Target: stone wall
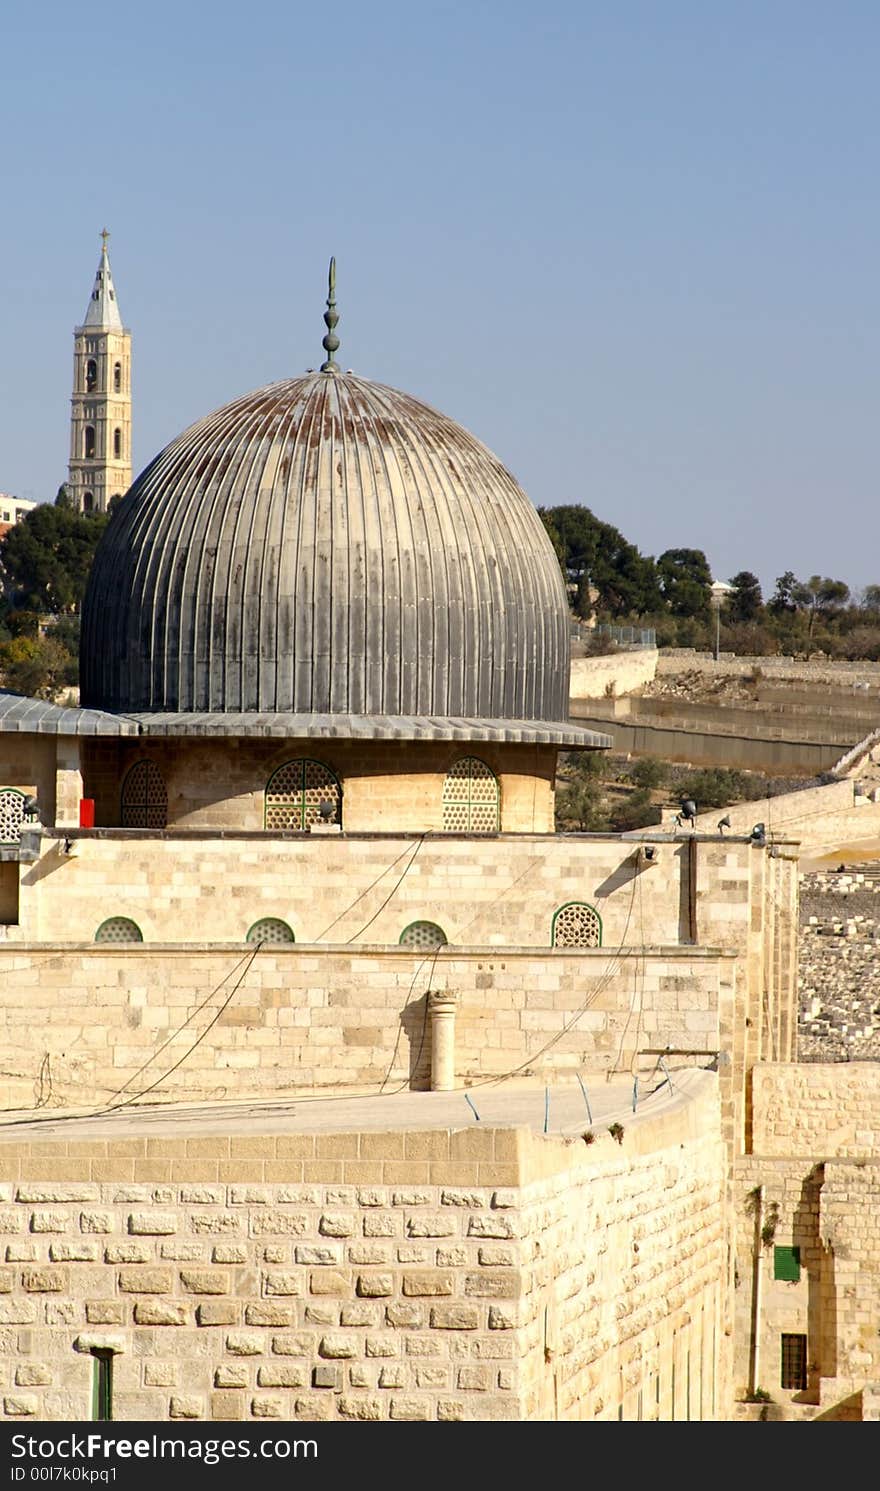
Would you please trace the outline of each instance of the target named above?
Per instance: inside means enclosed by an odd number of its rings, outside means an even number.
[[[655,678],[659,653],[653,648],[642,648],[605,655],[571,658],[570,699],[598,698],[625,695],[643,688]]]
[[[880,1202],[880,1166],[877,1161],[751,1157],[739,1161],[736,1167],[736,1204],[737,1216],[735,1337],[737,1342],[734,1391],[740,1397],[752,1386],[762,1387],[784,1411],[782,1416],[848,1420],[862,1417],[858,1399],[864,1383],[878,1376],[880,1353],[876,1324],[880,1300],[880,1245],[875,1222]],[[782,1337],[786,1334],[805,1338],[807,1383],[805,1391],[782,1387]],[[776,1277],[791,1270],[780,1266],[779,1250],[798,1249],[799,1278]],[[829,1154],[840,1131],[829,1129]]]
[[[95,822],[101,827],[121,824],[120,794],[126,773],[139,760],[149,760],[157,766],[167,787],[168,826],[213,829],[263,830],[265,788],[273,772],[288,761],[303,758],[317,759],[330,768],[342,782],[342,823],[348,831],[435,832],[443,831],[443,783],[453,763],[474,755],[490,767],[500,781],[500,828],[506,832],[552,832],[556,751],[552,747],[476,742],[356,742],[340,739],[208,738],[85,740],[83,744],[84,794],[95,799]]]
[[[873,1158],[880,1152],[880,1063],[865,1062],[773,1064],[768,1062],[756,1067],[752,1075],[753,1091],[753,1153],[774,1157]]]
[[[269,1135],[0,1144],[5,1261],[0,1266],[0,1390],[6,1420],[88,1420],[96,1350],[113,1352],[113,1419],[345,1421],[724,1418],[727,1405],[729,1318],[725,1281],[723,1152],[719,1136],[716,1083],[707,1073],[692,1099],[659,1120],[632,1121],[619,1145],[604,1133],[591,1145],[472,1125],[464,1130]]]
[[[193,946],[44,944],[38,947],[0,947],[4,996],[0,1009],[0,1106],[94,1106],[148,1092],[152,1102],[281,1097],[308,1090],[428,1086],[432,1034],[425,1005],[428,988],[456,994],[455,1071],[461,1081],[524,1069],[532,1075],[629,1070],[641,1049],[672,1047],[709,1054],[719,1047],[719,1002],[731,1000],[735,959],[692,948],[609,950],[505,950],[496,957],[484,950],[446,949],[436,955],[380,948]],[[656,1057],[645,1058],[643,1069],[656,1069]]]
[[[65,852],[64,838],[45,837],[40,862],[22,866],[18,936],[22,939],[89,941],[104,918],[120,914],[136,921],[146,941],[242,941],[257,919],[274,916],[288,922],[297,942],[396,943],[412,921],[429,919],[442,927],[449,941],[471,946],[550,946],[554,913],[568,901],[584,901],[596,907],[602,920],[604,946],[626,941],[665,944],[689,938],[681,884],[687,873],[687,846],[666,837],[650,870],[638,869],[636,844],[605,836],[391,836],[174,835],[122,830],[105,834],[75,834],[73,856]],[[724,845],[724,861],[749,866],[749,846],[733,843]]]
[[[880,687],[880,663],[842,660],[800,659],[784,656],[749,656],[722,653],[717,662],[712,653],[683,648],[677,649],[660,649],[656,671],[657,677],[685,672],[700,671],[720,676],[751,676],[757,671],[765,677],[808,684],[850,685],[860,682],[872,687]]]

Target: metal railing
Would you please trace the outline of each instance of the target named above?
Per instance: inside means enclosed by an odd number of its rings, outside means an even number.
[[[591,628],[579,623],[571,623],[571,636],[573,640],[588,641],[598,638],[612,642],[623,648],[656,648],[656,629],[602,624]]]

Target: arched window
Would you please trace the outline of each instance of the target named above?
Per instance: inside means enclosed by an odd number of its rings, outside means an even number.
[[[163,777],[154,762],[142,759],[131,768],[124,779],[121,798],[121,827],[164,829],[167,825],[167,794]]]
[[[143,942],[143,935],[137,924],[131,919],[121,916],[115,916],[107,919],[99,926],[95,934],[95,941],[99,943],[132,943]]]
[[[305,830],[315,823],[341,823],[342,792],[340,782],[332,770],[322,762],[302,757],[286,763],[275,771],[267,784],[265,796],[265,828],[270,829],[284,829]]]
[[[600,916],[593,907],[585,903],[571,902],[559,908],[554,915],[552,923],[551,942],[553,947],[600,947],[602,942],[602,924]]]
[[[88,359],[86,366],[86,391],[90,392],[94,391],[97,385],[97,362],[93,359]]]
[[[85,491],[83,498],[84,512],[90,512],[93,510],[94,502],[93,494],[89,491]]]
[[[94,427],[90,425],[86,425],[84,429],[84,438],[83,442],[84,458],[89,459],[95,457],[96,447],[96,433]]]
[[[496,776],[484,762],[475,757],[464,757],[453,765],[447,773],[443,787],[443,830],[451,832],[497,832],[499,827],[500,792]]]
[[[294,933],[287,923],[279,918],[268,917],[258,920],[249,930],[246,937],[246,941],[253,944],[258,943],[269,945],[276,945],[293,944],[295,940]]]
[[[113,446],[114,458],[119,459],[122,454],[122,433],[120,428],[116,427],[113,434]]]
[[[429,921],[415,921],[405,928],[399,939],[399,946],[418,951],[427,951],[436,949],[446,945],[448,940],[444,931],[439,925]]]
[[[117,361],[114,365],[113,376],[114,392],[122,392],[122,370],[121,363]]]
[[[18,843],[25,816],[25,794],[15,788],[2,788],[0,792],[0,844],[6,845]]]

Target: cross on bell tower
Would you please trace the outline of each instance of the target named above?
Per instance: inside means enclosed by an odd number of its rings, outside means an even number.
[[[110,235],[105,227],[101,233],[102,245],[101,256],[85,319],[74,331],[75,345],[68,488],[75,507],[81,511],[106,511],[112,497],[124,494],[131,483],[131,334],[122,324],[110,267],[107,245]]]

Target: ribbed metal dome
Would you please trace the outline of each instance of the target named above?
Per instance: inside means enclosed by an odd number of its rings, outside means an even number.
[[[453,421],[407,395],[332,368],[268,386],[230,403],[180,434],[140,474],[110,522],[95,559],[83,607],[81,704],[116,711],[309,712],[562,721],[568,716],[569,643],[567,599],[557,560],[537,512],[510,474],[482,444]]]

